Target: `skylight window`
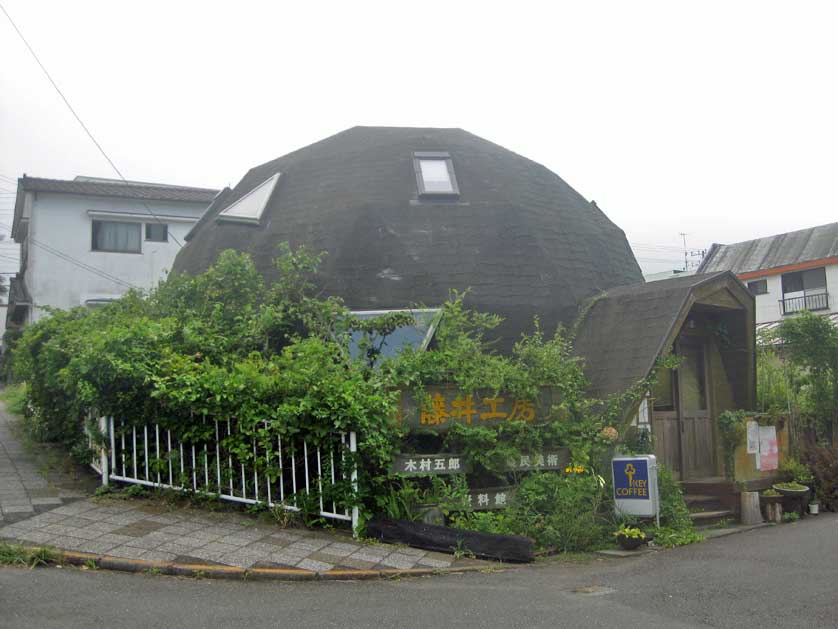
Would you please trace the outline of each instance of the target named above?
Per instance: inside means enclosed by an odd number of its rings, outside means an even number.
[[[459,192],[451,158],[447,152],[414,152],[414,165],[419,193],[421,195],[457,195]]]
[[[282,173],[277,173],[237,200],[219,213],[218,219],[251,223],[258,223]]]
[[[414,324],[400,327],[384,337],[377,335],[371,339],[373,347],[378,354],[375,361],[376,363],[382,359],[396,356],[399,352],[410,346],[414,351],[424,351],[430,343],[436,330],[439,321],[440,309],[418,309],[408,310],[397,310],[353,311],[353,315],[362,320],[368,320],[387,314],[397,312],[406,312],[413,315]],[[353,359],[362,358],[359,344],[363,337],[362,332],[353,332],[350,339],[350,353]]]

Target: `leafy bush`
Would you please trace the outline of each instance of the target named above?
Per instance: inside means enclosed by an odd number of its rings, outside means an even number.
[[[493,350],[492,333],[501,320],[495,315],[475,312],[466,306],[467,293],[453,293],[444,305],[431,351],[405,350],[395,357],[381,358],[380,340],[406,321],[402,313],[360,322],[336,298],[318,298],[313,279],[321,257],[283,245],[276,260],[279,281],[267,286],[248,256],[226,250],[206,272],[196,276],[172,275],[148,295],[133,292],[103,308],[56,311],[25,330],[12,355],[16,375],[26,381],[27,412],[42,439],[61,442],[71,451],[84,452],[84,421],[90,412],[117,417],[127,426],[144,424],[151,418],[179,439],[198,441],[209,435],[214,419],[236,418],[237,431],[223,440],[235,457],[274,478],[280,473],[276,461],[255,453],[249,445],[304,435],[312,446],[339,432],[356,431],[358,438],[359,489],[356,494],[347,481],[339,485],[335,499],[340,506],[362,503],[367,518],[372,512],[413,519],[421,502],[435,501],[451,514],[462,508],[466,488],[462,479],[406,481],[389,477],[388,468],[395,450],[414,444],[464,453],[475,466],[479,481],[499,485],[521,482],[513,506],[505,513],[457,515],[459,525],[530,535],[542,546],[575,551],[604,544],[610,527],[604,483],[597,471],[606,469],[627,405],[648,389],[648,381],[607,400],[590,399],[580,360],[573,354],[571,339],[561,328],[548,337],[535,322],[535,332],[521,337],[507,356]],[[427,386],[453,383],[465,394],[480,389],[508,392],[521,399],[535,400],[541,386],[552,387],[558,398],[543,423],[507,422],[497,427],[453,425],[443,438],[405,432],[397,420],[397,391],[410,389],[422,400]],[[569,447],[573,464],[569,473],[515,474],[506,470],[511,457],[558,445]],[[360,334],[361,360],[350,356],[350,335]],[[305,517],[319,496],[300,497]]]
[[[588,471],[581,473],[541,473],[531,474],[523,480],[518,488],[511,506],[506,511],[465,513],[453,519],[453,525],[462,528],[491,533],[522,535],[532,537],[539,548],[556,550],[564,552],[590,549],[607,545],[611,527],[601,508],[605,496],[603,479]]]
[[[725,466],[725,473],[727,478],[732,479],[735,474],[735,451],[737,447],[743,443],[745,436],[745,413],[741,410],[728,410],[719,414],[717,421],[719,435],[723,446]]]
[[[833,511],[838,510],[838,448],[821,446],[814,443],[808,443],[803,452],[804,458],[815,479],[815,494],[820,504],[826,509]]]
[[[799,385],[800,404],[817,436],[823,442],[831,441],[834,434],[838,433],[838,330],[828,318],[805,311],[793,317],[784,320],[776,330],[775,335],[783,344],[784,355],[788,357],[794,367],[803,372],[797,377],[805,383]]]
[[[794,481],[805,485],[814,482],[814,477],[808,466],[793,456],[788,456],[783,459],[779,466],[779,471],[790,481]]]

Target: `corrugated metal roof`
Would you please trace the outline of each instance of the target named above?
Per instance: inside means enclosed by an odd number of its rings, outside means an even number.
[[[778,328],[779,326],[786,319],[784,319],[774,321],[761,323],[756,325],[757,338],[760,339],[760,336],[768,332],[770,332]],[[831,321],[834,325],[838,326],[838,313],[831,313],[824,315],[820,315]],[[772,345],[779,344],[777,340],[772,340],[767,343],[763,337],[761,344],[766,345],[770,344]]]
[[[834,257],[838,257],[838,222],[748,241],[727,245],[714,245],[698,269],[698,273],[709,273],[717,271],[729,270],[737,274],[769,269]]]

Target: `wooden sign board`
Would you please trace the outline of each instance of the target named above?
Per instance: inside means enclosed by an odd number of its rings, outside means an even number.
[[[454,386],[428,386],[426,390],[426,396],[418,401],[412,392],[401,391],[399,414],[401,422],[411,427],[424,429],[435,432],[445,432],[451,424],[458,423],[473,426],[488,426],[517,421],[529,423],[543,422],[549,419],[553,404],[559,401],[557,393],[550,387],[541,387],[536,400],[520,399],[509,393],[496,393],[490,390],[479,390],[471,394],[464,394]]]
[[[509,471],[521,471],[562,470],[569,464],[570,458],[570,449],[562,447],[524,455],[508,461],[508,467]]]
[[[469,509],[477,511],[484,510],[497,510],[506,508],[511,502],[514,496],[515,491],[515,487],[511,486],[479,489],[472,489],[468,496]]]
[[[391,464],[390,473],[395,475],[410,476],[441,475],[447,475],[465,473],[471,470],[464,455],[459,454],[445,453],[429,454],[407,453],[395,454]]]

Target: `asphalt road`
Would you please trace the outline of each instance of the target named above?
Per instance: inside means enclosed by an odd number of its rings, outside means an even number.
[[[0,627],[243,627],[437,627],[460,626],[503,627],[565,626],[584,627],[683,627],[687,626],[760,627],[838,627],[838,515],[824,514],[798,523],[756,530],[670,551],[624,560],[597,560],[582,564],[551,562],[504,573],[455,575],[394,581],[282,583],[213,581],[52,568],[34,570],[0,569]]]

